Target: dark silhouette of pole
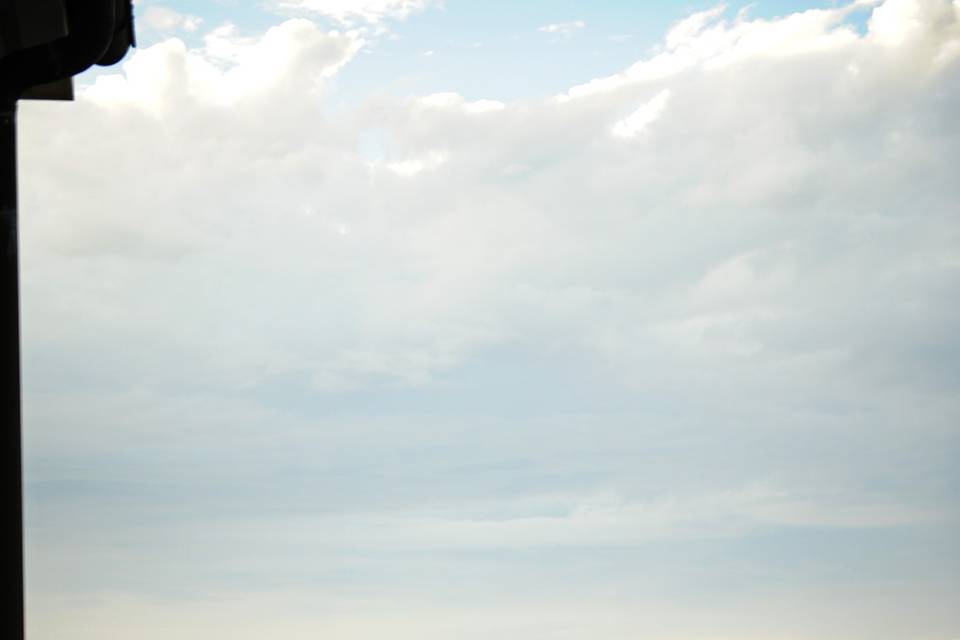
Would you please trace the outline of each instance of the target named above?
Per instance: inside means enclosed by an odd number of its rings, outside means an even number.
[[[72,99],[71,77],[95,64],[111,65],[119,61],[135,43],[132,0],[0,0],[0,510],[3,515],[0,532],[0,640],[24,640],[24,560],[20,346],[16,120],[17,100],[21,98],[65,100]]]
[[[23,593],[23,517],[19,303],[19,273],[17,207],[16,99],[4,97],[0,106],[0,406],[0,457],[0,474],[0,502],[3,506],[4,545],[0,567],[0,588],[2,592],[0,610],[4,636],[13,640],[22,640],[24,632]]]

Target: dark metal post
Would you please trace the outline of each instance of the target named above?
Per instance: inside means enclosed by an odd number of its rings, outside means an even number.
[[[17,210],[16,100],[0,99],[0,475],[0,502],[3,515],[3,548],[0,552],[0,586],[4,595],[0,599],[0,635],[13,640],[22,640],[24,636],[23,523],[20,357],[18,245]]]
[[[21,407],[16,126],[16,106],[18,98],[72,99],[70,78],[95,64],[111,65],[119,61],[135,42],[132,0],[0,0],[0,515],[0,640],[23,640],[25,623],[24,608],[24,548]]]

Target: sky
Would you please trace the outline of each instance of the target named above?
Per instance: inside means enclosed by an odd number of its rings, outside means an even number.
[[[960,634],[960,216],[960,130],[960,0],[692,2],[389,0],[138,1],[138,49],[117,66],[80,75],[75,103],[21,103],[20,135],[27,623],[29,640],[91,639],[560,640],[958,640]]]

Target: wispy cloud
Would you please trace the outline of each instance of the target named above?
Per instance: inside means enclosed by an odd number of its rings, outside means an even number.
[[[332,19],[343,24],[378,24],[391,19],[404,19],[427,8],[430,4],[435,4],[435,0],[276,0],[277,6],[284,10],[303,12]]]
[[[575,32],[586,27],[586,23],[580,20],[568,22],[548,24],[539,28],[539,31],[546,33],[559,35],[560,36],[570,36]]]
[[[199,16],[184,14],[167,7],[159,5],[149,5],[144,10],[142,15],[138,15],[138,23],[142,24],[149,29],[158,32],[163,33],[181,30],[188,32],[196,32],[203,23],[203,19]]]

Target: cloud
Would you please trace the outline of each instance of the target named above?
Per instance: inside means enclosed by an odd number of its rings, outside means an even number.
[[[506,106],[502,102],[494,100],[486,100],[466,101],[463,97],[456,93],[448,92],[441,92],[427,95],[416,101],[418,105],[429,108],[441,108],[450,109],[472,113],[478,113],[502,110]]]
[[[296,91],[303,95],[319,90],[322,83],[353,57],[365,42],[356,32],[326,34],[307,20],[293,19],[270,29],[260,37],[243,37],[229,24],[214,29],[204,36],[202,48],[191,50],[180,40],[175,38],[135,53],[124,65],[127,73],[101,76],[83,92],[87,98],[104,106],[126,104],[158,114],[164,112],[180,99],[197,105],[231,105],[251,95],[270,96],[276,100],[291,99],[285,92]]]
[[[138,16],[138,24],[144,25],[149,29],[159,32],[170,32],[180,30],[191,32],[197,31],[203,23],[203,19],[197,16],[183,14],[164,6],[158,5],[150,5],[145,8],[142,16]]]
[[[434,0],[278,0],[278,5],[281,9],[298,11],[329,18],[344,24],[354,24],[358,23],[377,24],[393,19],[404,19],[425,9],[432,4]]]
[[[330,518],[305,518],[289,527],[299,539],[306,530],[317,540],[331,535],[353,552],[420,550],[426,552],[457,550],[537,550],[565,548],[639,547],[658,541],[727,539],[784,526],[824,529],[835,528],[877,529],[942,522],[945,515],[903,505],[877,504],[845,504],[827,496],[804,497],[757,487],[747,487],[734,490],[690,495],[670,495],[646,501],[623,502],[615,496],[549,496],[527,497],[513,508],[521,515],[505,515],[504,504],[498,504],[493,515],[477,516],[469,513],[473,505],[461,504],[459,514],[409,510],[398,516],[362,513]]]
[[[366,583],[438,594],[450,582],[512,596],[551,587],[574,599],[608,577],[629,594],[640,580],[691,582],[768,572],[770,546],[788,545],[795,557],[758,587],[811,584],[836,571],[927,584],[956,527],[956,461],[960,242],[957,235],[957,6],[946,2],[888,0],[875,7],[864,34],[850,24],[852,6],[765,20],[702,12],[674,26],[655,53],[617,74],[574,86],[562,96],[515,102],[468,99],[456,93],[369,97],[348,109],[336,106],[337,84],[348,82],[365,37],[296,18],[253,36],[227,26],[208,31],[197,48],[174,38],[137,52],[118,72],[101,74],[68,106],[28,102],[21,106],[24,371],[35,589],[106,593],[189,584],[215,592],[222,582],[326,588],[348,575]],[[532,548],[553,554],[517,587]],[[138,553],[157,570],[149,581],[133,574]],[[788,636],[772,622],[755,637]],[[703,563],[720,554],[733,566]]]
[[[833,9],[812,9],[772,20],[751,20],[740,14],[732,24],[722,18],[725,12],[724,6],[696,13],[680,21],[669,30],[658,53],[652,57],[639,61],[620,73],[572,87],[565,96],[573,98],[616,89],[630,84],[668,78],[693,68],[717,68],[749,60],[810,54],[820,51],[840,48],[858,41],[857,33],[843,20],[859,7],[855,4]]]
[[[565,37],[571,35],[576,31],[580,30],[586,27],[586,23],[580,20],[568,22],[548,24],[539,28],[539,31],[546,33],[555,34]]]
[[[630,115],[615,124],[612,130],[614,135],[624,138],[633,138],[659,117],[666,106],[670,96],[669,90],[663,90],[645,103]]]
[[[425,170],[435,170],[447,160],[447,155],[443,152],[433,151],[420,158],[416,158],[395,162],[386,163],[386,168],[398,175],[411,177]]]
[[[858,589],[845,585],[767,592],[748,602],[738,600],[729,587],[722,601],[705,597],[680,599],[673,593],[665,594],[678,577],[652,587],[642,579],[626,594],[593,593],[577,598],[557,597],[547,588],[517,595],[504,604],[450,597],[436,604],[416,595],[391,598],[376,593],[365,598],[355,592],[330,595],[299,588],[276,594],[245,594],[219,593],[185,602],[113,594],[84,606],[81,602],[65,599],[39,608],[31,627],[42,637],[57,637],[67,629],[83,638],[107,637],[116,631],[150,640],[160,640],[173,634],[186,640],[220,637],[251,640],[275,633],[292,639],[318,635],[373,640],[387,636],[401,640],[439,640],[452,637],[475,640],[496,636],[519,636],[536,640],[576,640],[587,635],[615,638],[638,634],[670,640],[688,640],[706,635],[721,640],[761,640],[772,637],[804,638],[803,633],[785,637],[783,628],[815,629],[829,634],[834,628],[864,630],[872,637],[895,638],[887,629],[920,628],[933,637],[951,637],[952,617],[941,608],[947,590],[897,587]],[[464,579],[446,587],[447,594],[466,591],[481,580],[458,572]],[[916,606],[905,612],[902,604],[905,598]],[[522,570],[514,567],[514,580],[522,580]],[[694,569],[690,581],[701,575]],[[863,621],[851,626],[849,619]],[[494,581],[488,573],[482,580]]]
[[[931,1],[894,0],[885,2],[877,7],[872,13],[868,23],[870,38],[879,43],[892,46],[901,45],[912,39],[924,40],[932,36],[945,39],[955,40],[958,32],[957,8],[955,3]]]
[[[950,189],[942,168],[950,164],[945,56],[955,39],[943,12],[927,12],[928,31],[897,44],[857,35],[838,22],[846,8],[708,27],[718,14],[693,16],[667,35],[668,56],[700,60],[663,76],[625,74],[608,91],[571,91],[584,100],[511,105],[491,100],[469,101],[450,93],[370,104],[352,115],[323,115],[324,88],[364,44],[355,32],[324,32],[308,20],[292,20],[252,38],[225,26],[209,32],[198,50],[173,39],[135,53],[121,74],[101,75],[67,116],[90,123],[28,145],[35,168],[25,197],[46,213],[28,226],[28,240],[58,265],[81,259],[107,281],[124,280],[128,260],[155,282],[149,295],[128,282],[105,298],[80,284],[72,341],[107,317],[131,340],[131,359],[166,372],[165,355],[190,352],[196,375],[255,383],[277,375],[305,376],[323,389],[426,383],[493,345],[524,341],[543,349],[554,339],[605,364],[623,381],[643,386],[653,379],[641,363],[655,361],[680,385],[688,365],[677,360],[681,344],[701,375],[720,374],[727,353],[756,359],[739,363],[755,385],[805,353],[838,354],[863,377],[870,370],[910,386],[922,384],[915,375],[898,376],[921,336],[948,345],[949,295],[937,299],[937,312],[916,316],[884,308],[876,297],[892,285],[916,305],[951,287]],[[65,155],[54,144],[82,150],[87,168],[109,163],[109,175],[71,179]],[[373,125],[389,130],[385,155],[372,164],[358,152],[360,138]],[[52,321],[68,311],[62,299],[38,300],[37,316]],[[929,213],[910,219],[893,205],[921,195]],[[170,344],[140,356],[136,334],[160,322],[148,344]],[[96,200],[70,195],[93,184],[100,190]],[[172,295],[182,309],[174,318],[160,300]],[[47,193],[36,185],[64,181],[64,190]],[[642,136],[646,147],[624,147],[621,139]],[[264,301],[248,307],[246,291],[258,291]],[[26,113],[26,136],[42,117]],[[630,67],[648,69],[664,53]],[[793,33],[793,44],[769,34]],[[735,56],[737,64],[711,64]]]
[[[512,105],[445,94],[370,104],[354,114],[333,118],[322,113],[325,87],[364,44],[356,32],[324,32],[307,20],[290,20],[258,37],[241,36],[230,26],[211,30],[197,50],[174,39],[135,53],[121,74],[100,75],[68,117],[95,123],[32,144],[34,157],[61,158],[54,143],[83,149],[92,168],[105,153],[119,179],[98,178],[98,204],[70,195],[83,181],[58,193],[27,192],[44,211],[28,239],[63,260],[86,260],[106,278],[117,265],[98,259],[109,254],[151,270],[172,260],[180,267],[156,272],[156,286],[177,294],[187,313],[175,342],[214,367],[215,353],[231,354],[231,378],[256,380],[282,372],[362,387],[376,380],[420,384],[469,360],[471,353],[518,339],[542,345],[554,335],[632,377],[646,378],[633,364],[654,358],[671,367],[679,336],[696,353],[756,353],[748,371],[781,366],[805,350],[863,355],[893,374],[915,338],[948,340],[940,321],[956,313],[950,306],[920,317],[881,312],[871,296],[894,284],[908,297],[928,295],[910,283],[929,281],[949,290],[952,244],[938,229],[950,222],[950,190],[941,174],[950,156],[942,87],[954,36],[942,10],[917,13],[929,29],[898,44],[847,29],[841,9],[724,25],[714,13],[696,15],[670,31],[664,53],[630,67],[647,70],[664,56],[688,60],[666,76],[628,71],[606,90],[571,90],[584,100]],[[701,292],[717,289],[719,266],[746,252],[765,260],[757,269],[783,273],[773,286],[743,292],[733,310]],[[215,264],[235,273],[214,296],[178,280],[186,266],[217,279]],[[357,151],[361,135],[373,124],[390,131],[384,158],[372,164]],[[97,126],[138,132],[141,152],[122,142],[90,143]],[[117,330],[149,326],[158,304],[146,301],[142,310],[124,307]],[[927,216],[910,220],[890,204],[916,196],[926,183]],[[36,165],[43,180],[67,180],[66,160]],[[245,288],[260,286],[271,304],[245,309]],[[622,139],[655,132],[643,148],[621,146]],[[842,219],[841,233],[828,242],[822,228]],[[124,305],[137,291],[120,287],[112,304]],[[874,274],[866,283],[845,275],[853,268]],[[102,312],[92,307],[77,313],[91,322]],[[867,322],[874,330],[847,334],[857,322]],[[788,226],[775,225],[773,215],[790,216]],[[896,239],[896,259],[882,248]],[[878,137],[864,134],[869,125],[885,132]],[[811,289],[812,276],[831,284]],[[283,288],[269,283],[287,273]],[[844,309],[851,296],[863,306]],[[532,299],[549,313],[533,313]],[[895,45],[897,56],[880,54]]]

